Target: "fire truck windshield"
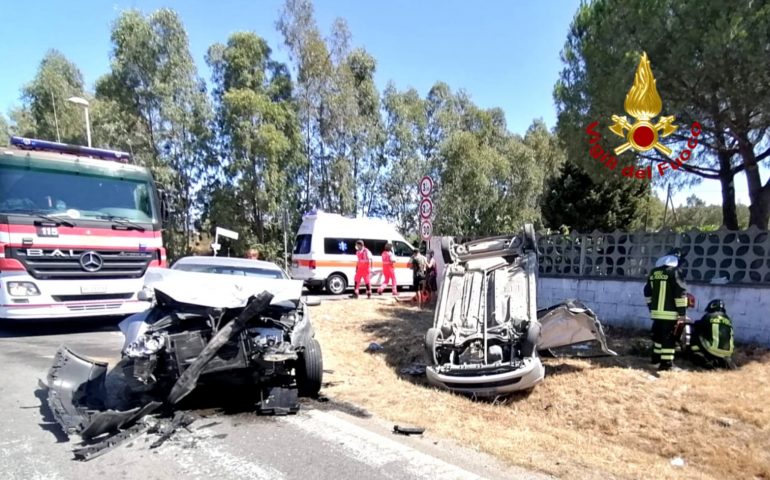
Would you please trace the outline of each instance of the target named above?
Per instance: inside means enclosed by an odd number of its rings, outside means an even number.
[[[76,171],[30,166],[0,165],[0,213],[27,213],[66,217],[76,220],[81,219],[110,222],[116,219],[138,223],[156,223],[159,219],[158,208],[151,179],[148,173],[146,176],[133,174],[129,177],[95,169],[91,172]]]

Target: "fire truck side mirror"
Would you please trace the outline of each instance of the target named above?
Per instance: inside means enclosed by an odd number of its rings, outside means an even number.
[[[171,207],[169,203],[169,197],[167,192],[163,189],[159,189],[158,194],[159,192],[160,202],[161,220],[163,224],[166,224],[169,220],[170,215],[171,211]]]

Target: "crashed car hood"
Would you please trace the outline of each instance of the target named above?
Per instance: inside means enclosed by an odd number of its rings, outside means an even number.
[[[214,308],[237,308],[244,307],[248,302],[249,298],[265,290],[273,295],[272,304],[276,304],[288,301],[298,302],[302,295],[303,281],[293,280],[191,272],[162,268],[149,268],[145,278],[145,286],[162,292],[177,302]]]

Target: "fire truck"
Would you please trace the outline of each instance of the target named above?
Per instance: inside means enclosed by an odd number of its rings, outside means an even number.
[[[161,233],[165,202],[148,169],[131,163],[130,155],[125,152],[78,146],[13,136],[10,147],[0,147],[0,320],[55,319],[131,314],[147,309],[149,305],[142,294],[145,273],[149,267],[166,267],[166,253],[163,247]]]

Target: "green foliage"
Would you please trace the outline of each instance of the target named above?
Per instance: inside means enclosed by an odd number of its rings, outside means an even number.
[[[0,112],[0,146],[5,146],[9,144],[11,132],[10,126],[4,115]]]
[[[662,114],[675,115],[679,130],[664,141],[677,153],[684,148],[692,122],[697,121],[704,127],[699,150],[686,165],[685,172],[669,172],[665,179],[681,184],[690,184],[704,179],[721,180],[724,190],[738,173],[746,171],[752,203],[751,223],[766,229],[770,215],[770,182],[762,183],[756,163],[770,160],[770,150],[764,139],[770,124],[770,91],[767,87],[767,73],[770,69],[770,3],[747,0],[732,2],[728,8],[719,0],[598,0],[582,4],[574,18],[562,55],[564,67],[553,94],[557,103],[559,133],[568,151],[569,158],[588,169],[595,175],[614,175],[618,173],[601,170],[587,154],[587,137],[583,130],[591,121],[599,120],[605,147],[616,147],[622,140],[608,132],[611,114],[623,115],[623,103],[643,50],[648,53],[663,103]],[[724,221],[731,229],[737,226],[734,195],[725,190]],[[663,161],[661,155],[651,151],[643,157],[625,153],[626,162]]]
[[[564,165],[560,175],[553,177],[547,183],[541,206],[545,225],[553,230],[565,225],[583,234],[594,230],[607,231],[643,228],[649,212],[645,208],[649,190],[649,184],[620,177],[609,177],[601,181],[594,180],[582,166],[568,161]]]
[[[206,60],[213,71],[214,93],[219,137],[217,143],[219,164],[211,167],[217,174],[211,184],[204,218],[210,228],[227,225],[240,232],[239,247],[244,250],[253,244],[260,244],[263,252],[273,251],[283,233],[283,213],[290,210],[293,224],[299,221],[297,208],[300,202],[300,191],[295,181],[304,169],[305,159],[301,154],[300,130],[287,67],[271,59],[271,50],[263,39],[252,33],[234,33],[225,45],[217,44],[210,47]]]
[[[166,244],[172,257],[185,254],[189,251],[192,238],[194,217],[198,204],[196,192],[199,180],[210,160],[211,124],[211,108],[205,92],[205,85],[199,78],[189,50],[187,34],[177,14],[170,9],[162,9],[146,16],[136,11],[123,12],[113,26],[112,35],[113,48],[110,72],[99,80],[96,87],[97,100],[103,103],[96,113],[95,123],[99,132],[109,139],[114,146],[130,151],[138,160],[151,168],[155,177],[169,192],[176,212],[170,229],[166,230]]]
[[[41,139],[76,144],[86,145],[86,132],[83,108],[66,100],[74,96],[85,97],[83,77],[79,69],[62,54],[56,50],[50,50],[44,57],[33,80],[22,88],[22,107],[13,112],[12,117],[16,126],[16,134]]]

